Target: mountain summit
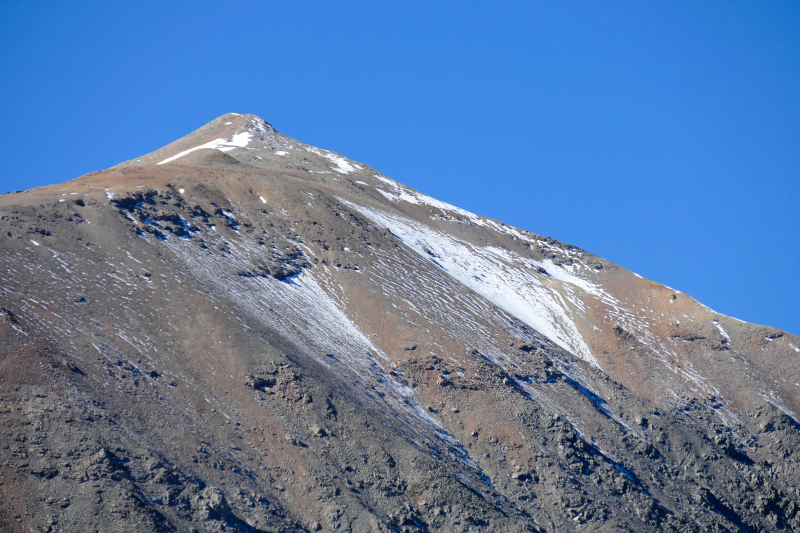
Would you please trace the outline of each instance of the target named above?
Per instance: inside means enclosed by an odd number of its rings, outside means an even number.
[[[156,151],[134,160],[128,161],[115,166],[114,168],[122,168],[134,165],[163,164],[178,160],[195,151],[212,150],[227,152],[236,148],[243,148],[248,146],[267,143],[279,136],[273,126],[255,115],[243,115],[235,113],[229,113],[218,118],[186,136]],[[183,160],[180,164],[187,164],[187,160]]]
[[[702,531],[800,531],[800,425],[800,339],[795,335],[721,315],[683,294],[570,245],[464,211],[400,184],[366,165],[282,135],[260,117],[229,113],[157,151],[66,183],[0,196],[1,253],[0,316],[0,529],[7,531]]]

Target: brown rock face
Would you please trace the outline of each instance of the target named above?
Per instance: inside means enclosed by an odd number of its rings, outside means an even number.
[[[191,506],[195,513],[198,520],[203,521],[207,521],[211,519],[220,518],[229,513],[230,509],[223,493],[219,488],[213,487],[207,487],[191,498]]]
[[[684,294],[641,277],[575,247],[466,212],[414,191],[359,163],[283,136],[257,116],[228,114],[152,154],[64,183],[0,197],[0,530],[5,531],[707,531],[800,531],[800,425],[800,339],[795,335],[720,315]]]

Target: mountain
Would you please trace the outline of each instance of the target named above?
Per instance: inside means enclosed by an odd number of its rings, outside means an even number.
[[[573,246],[461,210],[409,188],[360,163],[284,136],[259,117],[231,113],[152,153],[66,183],[0,196],[0,427],[0,529],[6,531],[282,531],[369,532],[452,531],[798,531],[800,498],[800,337],[721,315],[690,297]]]

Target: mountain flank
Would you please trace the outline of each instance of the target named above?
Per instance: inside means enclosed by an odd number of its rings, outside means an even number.
[[[260,117],[231,113],[152,153],[60,184],[0,196],[0,531],[162,531],[489,532],[800,531],[800,425],[800,340],[796,335],[719,314],[681,292],[649,280],[577,247],[462,210],[402,185],[366,165],[282,135]]]

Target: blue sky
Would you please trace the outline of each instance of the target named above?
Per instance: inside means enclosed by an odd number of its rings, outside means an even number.
[[[800,5],[796,2],[400,2],[43,2],[6,0],[0,4],[0,192],[61,182],[153,150],[227,112],[256,113],[285,134],[364,162],[411,187],[474,212],[568,242],[691,295],[723,314],[800,333]]]

